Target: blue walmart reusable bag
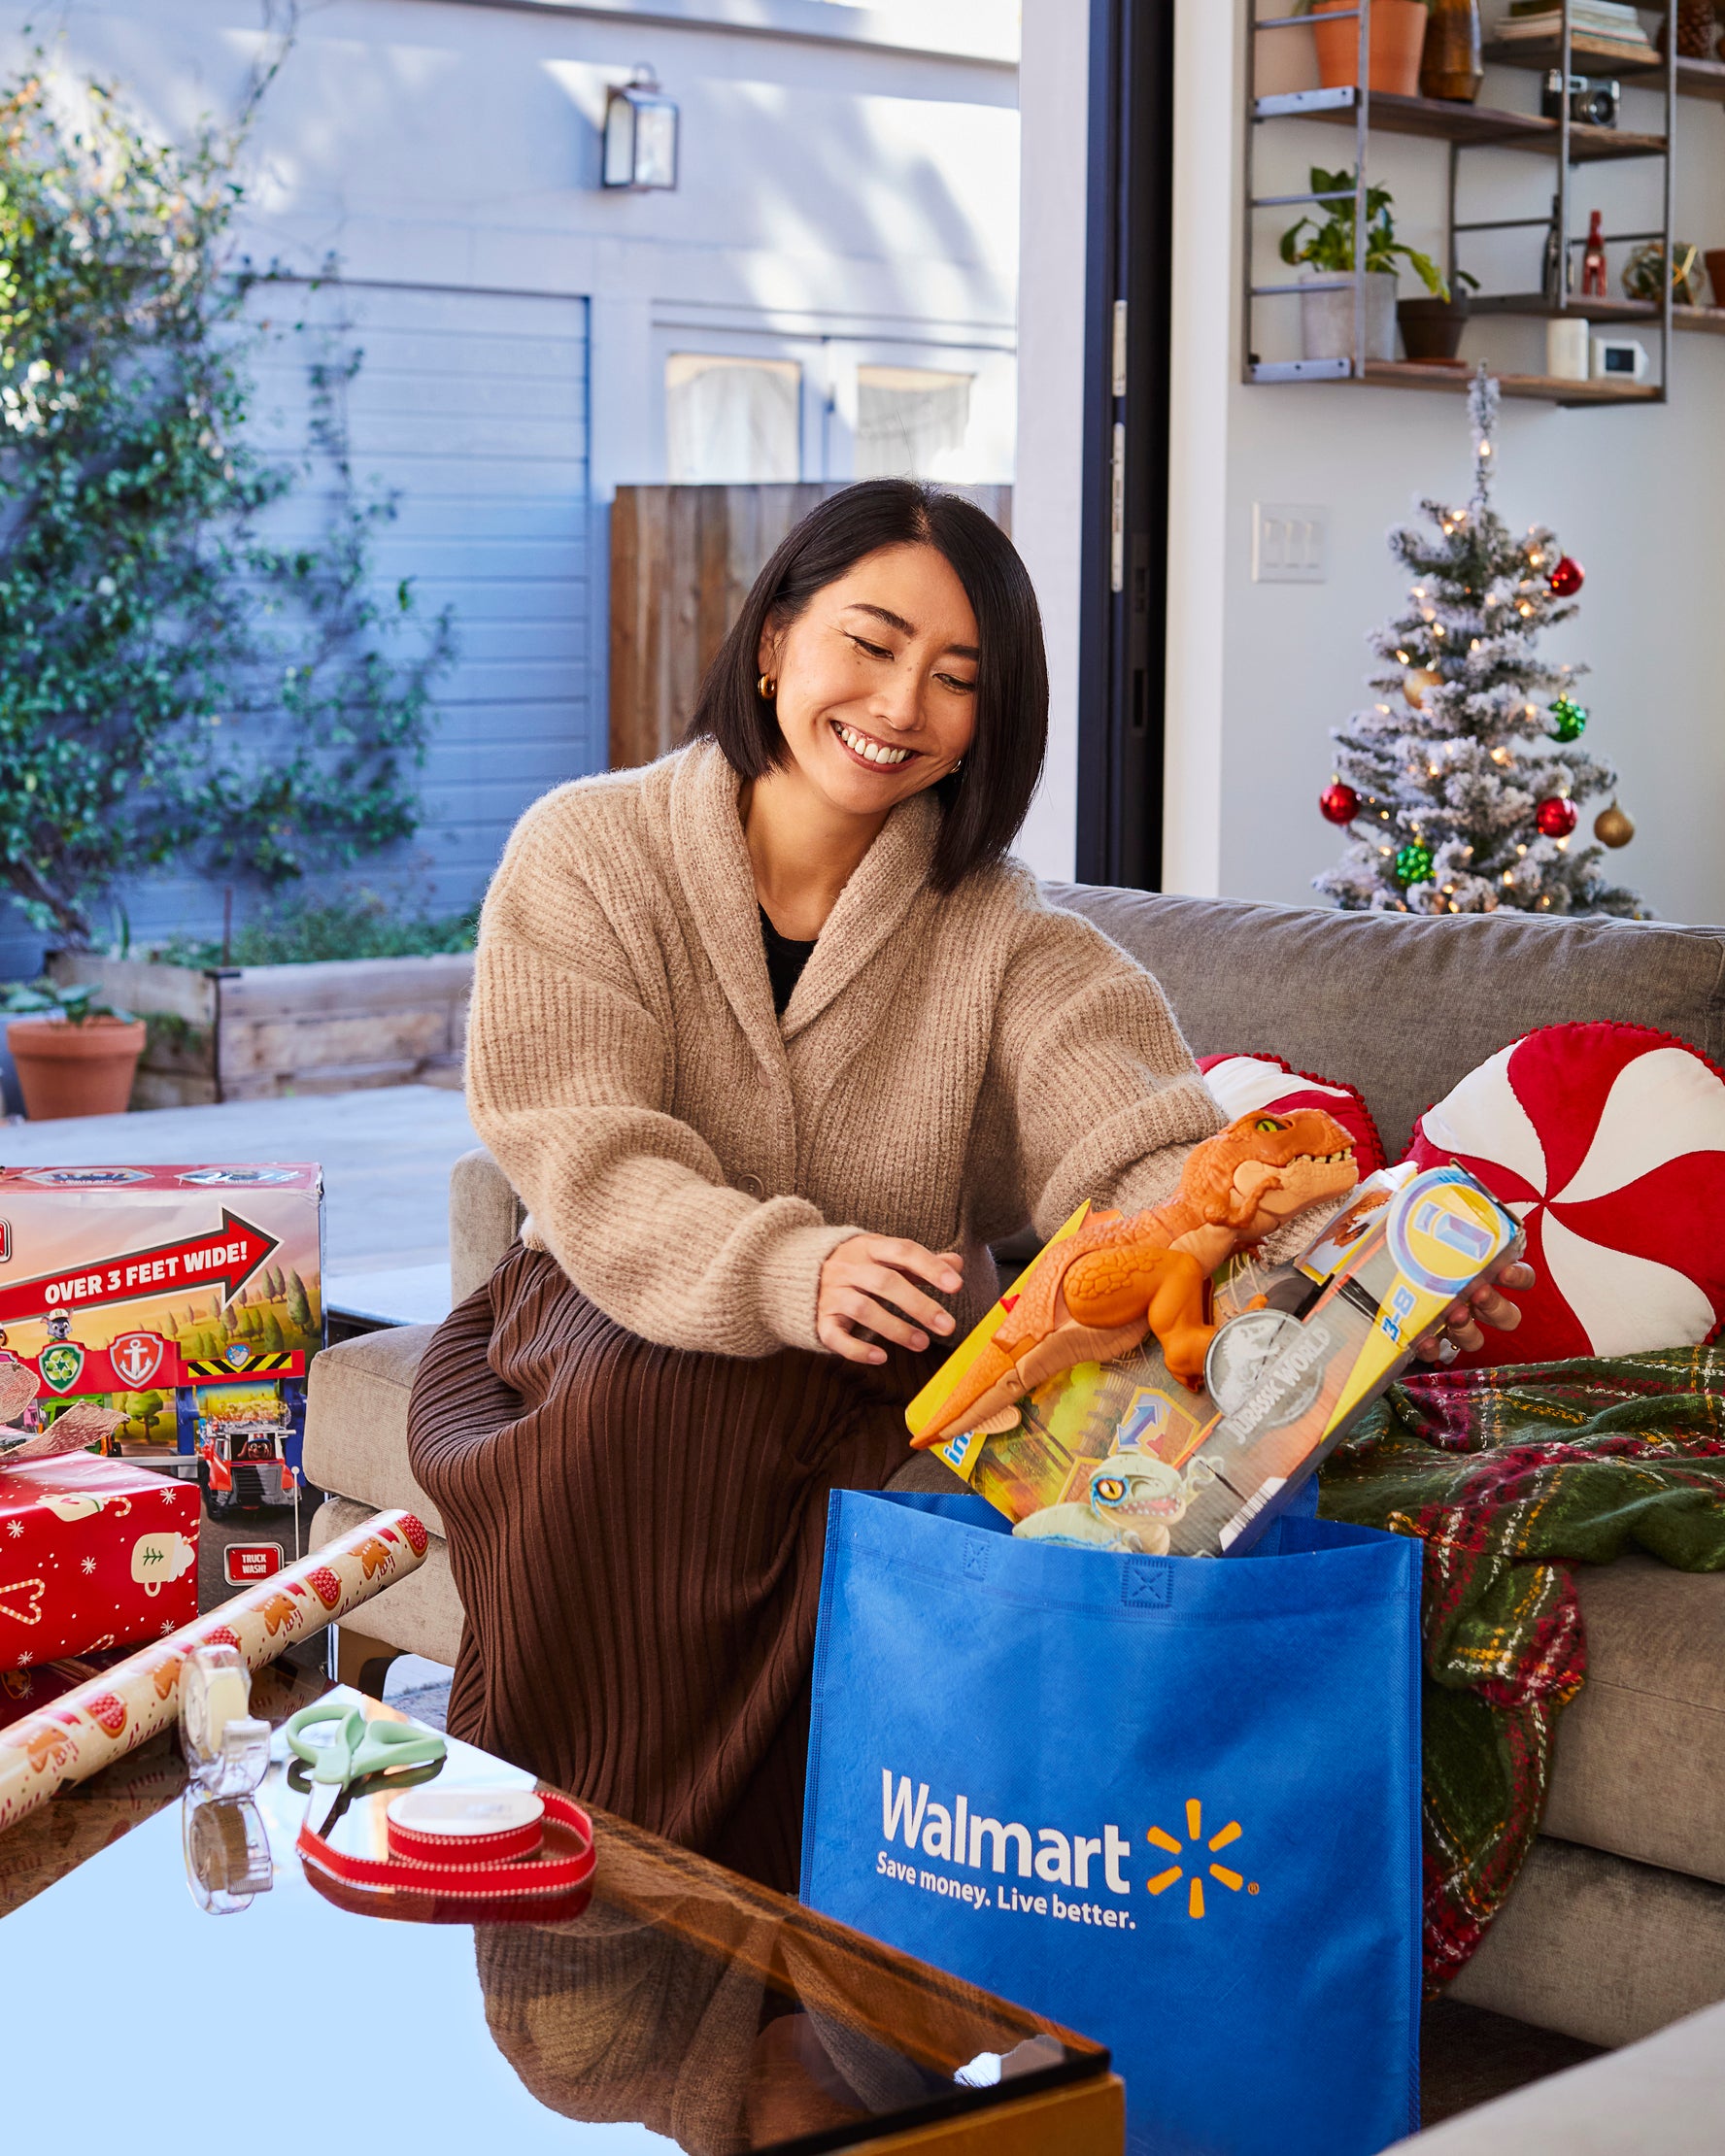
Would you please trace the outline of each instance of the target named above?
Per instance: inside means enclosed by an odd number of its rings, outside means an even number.
[[[1164,2156],[1366,2156],[1416,2129],[1420,1964],[1418,1627],[1421,1545],[1415,1539],[1286,1515],[1246,1558],[1215,1560],[1129,1556],[1014,1540],[1003,1518],[979,1498],[836,1492],[830,1501],[817,1647],[802,1867],[808,1904],[1107,2044],[1128,2086],[1129,2148]]]

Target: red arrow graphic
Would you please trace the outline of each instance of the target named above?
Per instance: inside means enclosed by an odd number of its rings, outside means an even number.
[[[0,1325],[42,1317],[56,1309],[73,1311],[222,1284],[222,1304],[229,1303],[280,1245],[277,1239],[222,1207],[220,1227],[200,1236],[186,1237],[115,1257],[75,1271],[41,1276],[0,1287]]]

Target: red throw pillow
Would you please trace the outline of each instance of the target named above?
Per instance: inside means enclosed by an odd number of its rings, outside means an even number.
[[[1523,1324],[1513,1332],[1487,1331],[1485,1348],[1462,1360],[1479,1365],[1675,1347],[1708,1340],[1725,1316],[1725,1075],[1688,1045],[1653,1029],[1608,1022],[1541,1027],[1486,1061],[1421,1117],[1406,1157],[1424,1166],[1453,1161],[1475,1175],[1525,1226],[1537,1285],[1518,1295]]]
[[[1261,1055],[1217,1055],[1199,1059],[1198,1066],[1228,1121],[1261,1110],[1283,1113],[1302,1106],[1326,1110],[1352,1136],[1361,1178],[1386,1165],[1383,1147],[1370,1109],[1361,1094],[1350,1086],[1294,1071],[1282,1058]]]

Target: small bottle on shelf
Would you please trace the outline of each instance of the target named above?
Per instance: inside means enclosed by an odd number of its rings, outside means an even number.
[[[1602,225],[1602,213],[1596,208],[1591,214],[1588,237],[1582,262],[1581,290],[1583,296],[1607,297],[1607,260]]]
[[[1541,289],[1546,300],[1554,304],[1562,300],[1571,287],[1573,281],[1568,248],[1559,221],[1560,198],[1554,194],[1552,201],[1552,215],[1545,241]]]

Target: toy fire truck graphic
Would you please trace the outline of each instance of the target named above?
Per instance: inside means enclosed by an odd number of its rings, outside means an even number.
[[[200,1394],[194,1445],[205,1510],[217,1520],[240,1511],[291,1504],[299,1486],[299,1472],[288,1458],[288,1444],[293,1432],[293,1414],[286,1398],[257,1398],[226,1413],[217,1388]]]
[[[321,1173],[314,1163],[269,1162],[0,1170],[0,1355],[33,1367],[40,1381],[33,1418],[49,1425],[83,1400],[118,1412],[102,1450],[196,1475],[210,1517],[299,1504],[308,1364],[325,1338],[321,1303]]]

